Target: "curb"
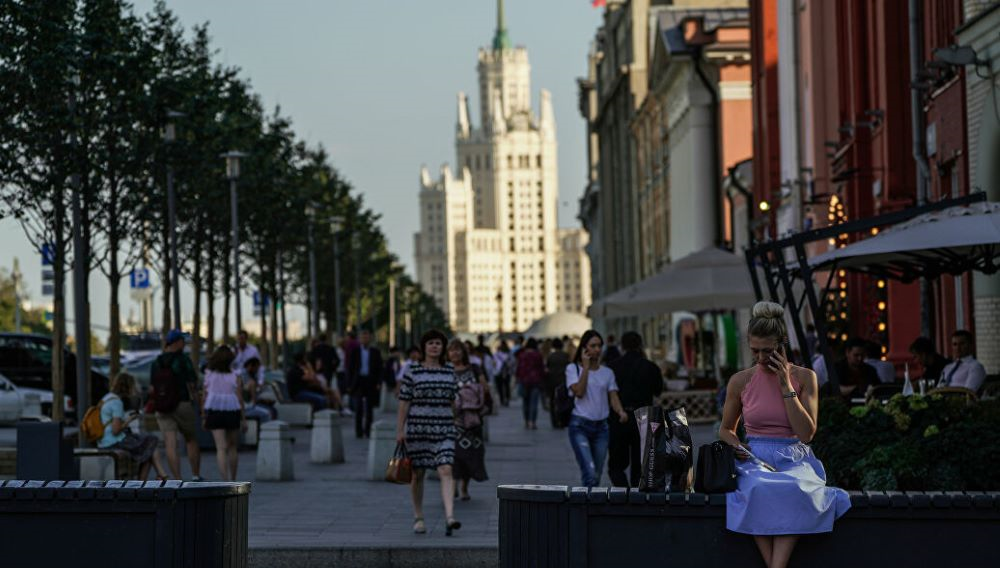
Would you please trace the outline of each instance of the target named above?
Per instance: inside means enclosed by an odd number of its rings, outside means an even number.
[[[431,566],[438,568],[485,567],[495,568],[498,564],[498,547],[437,547],[405,547],[383,548],[361,547],[338,547],[292,548],[270,547],[266,548],[251,548],[249,552],[249,567],[254,568],[314,568],[334,566],[338,568],[413,568]]]

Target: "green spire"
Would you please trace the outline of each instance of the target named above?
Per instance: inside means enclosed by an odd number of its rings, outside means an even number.
[[[498,6],[497,10],[498,24],[495,36],[493,42],[493,49],[496,51],[500,51],[511,48],[511,44],[507,32],[505,24],[504,9],[503,0],[498,0]]]

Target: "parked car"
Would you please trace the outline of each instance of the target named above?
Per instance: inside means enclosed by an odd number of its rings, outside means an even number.
[[[20,418],[22,414],[22,398],[16,386],[8,379],[0,374],[0,424],[12,424],[17,422]]]
[[[51,393],[52,340],[48,336],[37,334],[11,333],[0,333],[0,373],[5,376],[21,390],[30,389]],[[67,349],[64,353],[64,361],[65,393],[68,398],[67,405],[75,416],[75,402],[77,398],[76,371],[76,356]],[[109,381],[106,375],[91,369],[90,377],[91,401],[98,401],[108,392]],[[47,404],[44,396],[42,402],[43,413],[51,415],[52,398],[50,393]]]

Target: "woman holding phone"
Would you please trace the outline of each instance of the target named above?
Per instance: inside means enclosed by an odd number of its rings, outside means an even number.
[[[783,307],[771,302],[759,302],[754,305],[748,328],[749,346],[756,366],[737,373],[729,380],[719,437],[736,449],[738,477],[737,490],[727,495],[727,528],[732,531],[752,535],[768,568],[784,568],[787,564],[800,534],[831,532],[834,521],[850,508],[850,498],[844,490],[826,486],[825,470],[808,445],[816,432],[818,411],[816,375],[812,370],[789,364],[784,346],[788,339]],[[744,446],[737,436],[736,429],[741,415],[744,420],[748,443]]]
[[[596,330],[586,330],[571,364],[567,365],[565,373],[567,389],[574,398],[575,405],[569,423],[569,438],[581,471],[582,484],[587,487],[593,487],[599,484],[609,444],[609,416],[613,410],[615,419],[622,423],[627,422],[628,417],[621,404],[618,394],[619,389],[613,371],[599,362],[604,341]]]

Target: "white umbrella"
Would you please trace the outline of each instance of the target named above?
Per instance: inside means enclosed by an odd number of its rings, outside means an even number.
[[[535,321],[523,334],[528,337],[534,337],[540,339],[561,337],[565,336],[576,337],[582,336],[585,331],[591,328],[591,321],[586,315],[573,312],[557,312],[545,316]]]
[[[837,268],[849,268],[909,281],[921,276],[934,277],[943,274],[960,274],[972,269],[992,274],[998,270],[997,259],[1000,251],[1000,203],[983,202],[967,206],[960,206],[922,215],[888,229],[877,235],[811,258],[808,263],[815,268],[836,263]]]
[[[680,311],[695,312],[729,310],[751,306],[756,299],[745,259],[729,252],[711,247],[687,256],[670,264],[657,274],[596,301],[591,307],[591,316],[612,317],[665,314]]]

